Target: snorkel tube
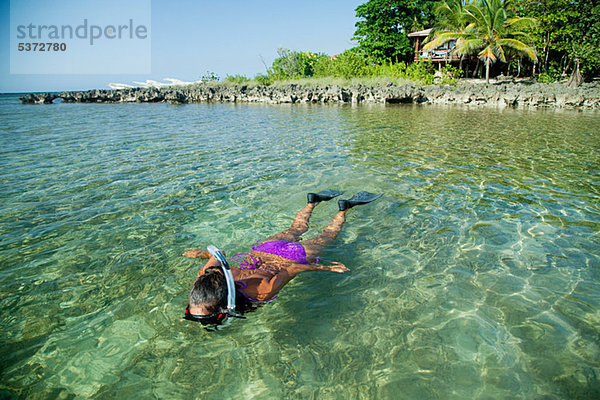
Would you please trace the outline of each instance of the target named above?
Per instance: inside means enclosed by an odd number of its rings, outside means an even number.
[[[201,323],[203,325],[211,325],[212,327],[205,327],[206,330],[212,331],[216,330],[221,326],[225,326],[229,325],[231,321],[228,317],[232,317],[245,319],[245,317],[235,312],[235,307],[236,293],[235,282],[229,265],[223,253],[219,249],[212,245],[208,245],[207,249],[212,256],[219,262],[220,266],[223,271],[227,286],[227,310],[224,312],[220,311],[207,315],[195,315],[190,312],[190,306],[189,303],[185,311],[184,319]]]
[[[208,245],[207,249],[212,256],[219,262],[224,273],[226,280],[228,292],[227,295],[227,316],[245,319],[245,317],[235,312],[235,305],[236,293],[235,282],[229,265],[224,255],[218,248],[213,245]]]
[[[206,247],[209,252],[220,264],[224,273],[226,280],[228,292],[227,297],[227,307],[228,313],[235,313],[235,285],[232,273],[229,265],[223,253],[217,248],[213,245],[210,245]]]

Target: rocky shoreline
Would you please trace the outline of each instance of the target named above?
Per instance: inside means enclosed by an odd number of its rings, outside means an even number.
[[[50,104],[59,99],[67,103],[112,103],[165,102],[177,104],[214,102],[219,103],[227,102],[280,104],[285,103],[339,103],[362,104],[383,103],[482,105],[498,107],[540,107],[553,108],[600,109],[600,83],[584,84],[578,88],[570,88],[560,84],[546,84],[522,82],[499,81],[491,84],[468,82],[460,82],[455,85],[438,85],[418,86],[413,84],[397,85],[393,83],[371,86],[359,84],[345,87],[334,85],[316,86],[296,84],[266,86],[262,85],[197,84],[186,86],[174,86],[159,88],[136,88],[105,90],[74,91],[58,93],[31,93],[19,98],[23,104]]]

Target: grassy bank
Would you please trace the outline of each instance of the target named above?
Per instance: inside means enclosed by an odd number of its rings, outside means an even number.
[[[461,76],[462,71],[450,65],[436,67],[430,62],[423,62],[407,64],[403,62],[391,62],[378,64],[370,62],[368,57],[354,49],[348,50],[331,57],[322,53],[301,52],[279,49],[278,56],[264,74],[257,74],[253,79],[242,75],[228,75],[222,80],[214,73],[208,72],[200,78],[204,83],[215,82],[221,82],[225,84],[234,84],[276,86],[291,84],[298,84],[309,86],[341,85],[345,86],[358,84],[375,85],[391,82],[401,85],[411,83],[420,85],[437,84],[455,84]]]
[[[347,87],[360,85],[367,86],[372,86],[385,85],[389,83],[399,86],[410,84],[420,85],[429,84],[428,82],[411,80],[411,79],[386,76],[380,76],[376,77],[360,77],[348,78],[332,77],[310,78],[283,79],[271,81],[266,83],[259,79],[231,80],[225,79],[222,81],[211,81],[195,85],[203,85],[225,87],[234,87],[242,85],[249,87],[254,87],[264,85],[274,87],[281,87],[289,85],[295,85],[312,88],[317,87],[336,86]],[[458,80],[451,82],[455,84]]]

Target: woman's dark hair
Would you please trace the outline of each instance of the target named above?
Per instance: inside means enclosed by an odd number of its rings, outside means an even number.
[[[227,283],[223,272],[220,267],[209,267],[205,272],[197,278],[192,287],[189,299],[189,304],[193,305],[204,304],[210,314],[224,311],[227,307]]]

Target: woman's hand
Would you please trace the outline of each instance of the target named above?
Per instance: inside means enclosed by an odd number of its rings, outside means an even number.
[[[184,253],[183,256],[194,258],[209,259],[210,257],[210,253],[206,250],[200,249],[197,249],[193,250],[189,250]]]
[[[343,273],[350,270],[343,264],[338,262],[334,262],[333,265],[332,265],[328,267],[330,271],[334,272]]]

